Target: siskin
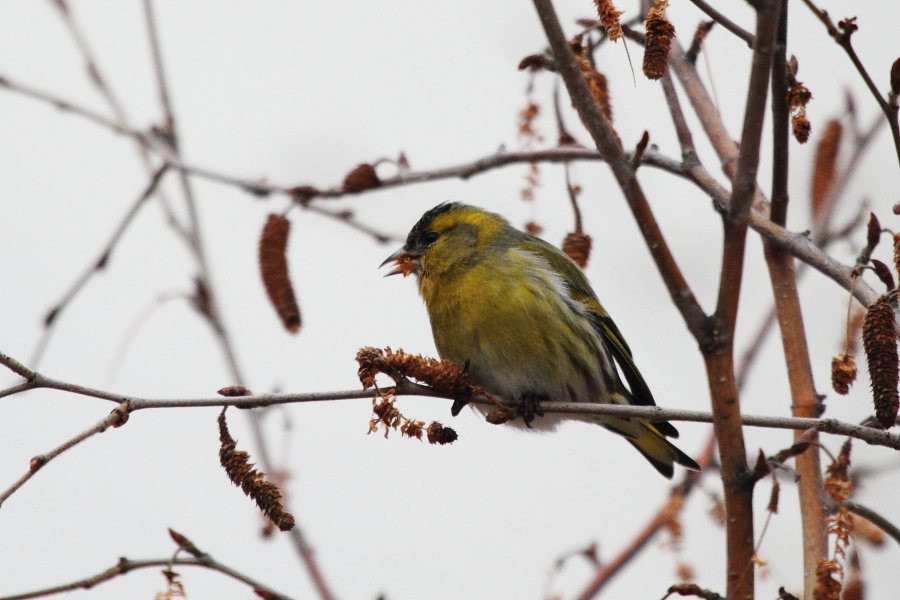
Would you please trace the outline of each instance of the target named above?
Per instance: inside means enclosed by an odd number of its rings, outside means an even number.
[[[665,438],[679,436],[672,424],[603,416],[549,414],[534,421],[542,400],[621,404],[656,405],[651,392],[634,363],[630,349],[611,318],[599,302],[584,274],[570,258],[547,242],[513,228],[503,217],[479,208],[458,203],[444,203],[426,212],[411,230],[404,246],[381,264],[396,263],[390,274],[416,274],[419,291],[429,313],[435,344],[440,356],[468,366],[470,380],[490,393],[518,402],[523,419],[510,424],[552,432],[562,419],[571,418],[596,423],[626,438],[662,475],[672,478],[674,462],[699,471],[698,464]],[[461,402],[454,403],[454,416],[463,407]],[[620,378],[615,363],[629,384],[627,388]]]

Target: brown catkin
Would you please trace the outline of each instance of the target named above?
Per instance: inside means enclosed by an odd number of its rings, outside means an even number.
[[[614,6],[611,0],[594,0],[597,10],[600,23],[606,30],[607,35],[610,40],[614,42],[624,36],[620,22],[620,16],[624,13]]]
[[[685,55],[685,60],[692,64],[696,62],[697,57],[702,47],[703,42],[710,31],[716,22],[712,20],[709,21],[701,22],[696,29],[691,45]]]
[[[900,277],[900,233],[895,234],[893,239],[894,261],[895,269],[898,274],[898,277]]]
[[[833,357],[832,362],[832,385],[836,393],[846,396],[849,392],[849,388],[855,380],[857,375],[857,368],[855,363],[853,354],[847,353],[843,353]]]
[[[611,109],[607,78],[601,73],[596,70],[586,55],[586,49],[579,44],[573,42],[571,45],[582,72],[588,83],[590,89],[595,100],[611,125],[613,121],[612,109]]]
[[[900,58],[898,58],[892,65],[890,72],[890,79],[891,93],[894,97],[895,104],[897,97],[900,97]]]
[[[835,180],[835,169],[842,136],[843,128],[839,120],[831,120],[825,127],[816,149],[810,193],[811,201],[811,212],[814,219],[821,217],[827,205]]]
[[[265,480],[265,475],[255,470],[247,452],[236,450],[236,442],[230,435],[228,430],[224,411],[218,417],[221,447],[219,453],[221,464],[232,482],[241,488],[246,495],[255,501],[258,506],[271,521],[283,531],[288,531],[294,527],[295,521],[292,515],[284,510],[281,500],[282,496],[280,489],[273,483]]]
[[[301,326],[301,316],[289,275],[286,254],[290,223],[286,217],[271,213],[261,235],[259,246],[259,262],[262,279],[267,293],[271,302],[287,330],[292,333],[297,333]]]
[[[811,129],[811,124],[805,114],[805,109],[801,109],[801,112],[792,117],[792,132],[795,138],[799,143],[804,144],[809,140]]]
[[[657,0],[655,7],[650,10],[645,21],[645,40],[643,62],[643,72],[648,79],[659,80],[665,73],[671,41],[675,34],[675,27],[665,18],[664,13],[668,3],[667,0]]]
[[[371,164],[361,164],[348,173],[343,182],[343,191],[350,193],[357,193],[377,187],[381,184],[375,169]]]
[[[574,232],[567,235],[562,246],[562,251],[572,259],[577,265],[583,269],[586,267],[589,258],[592,245],[592,240],[590,236],[585,233]]]
[[[895,423],[900,402],[898,395],[898,355],[894,313],[887,296],[883,296],[869,306],[863,325],[863,340],[871,381],[876,418],[882,427],[889,428]]]
[[[792,61],[787,65],[790,87],[786,99],[791,114],[792,132],[796,140],[802,144],[807,142],[809,138],[811,130],[811,125],[806,115],[806,106],[812,98],[811,92],[800,82],[796,80],[797,67],[796,62],[792,57]]]

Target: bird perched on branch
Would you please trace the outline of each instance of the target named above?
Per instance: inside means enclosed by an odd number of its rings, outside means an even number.
[[[662,475],[672,478],[674,462],[699,471],[698,464],[665,438],[679,436],[672,424],[606,416],[542,414],[539,401],[656,405],[651,392],[634,363],[630,349],[612,319],[602,307],[583,272],[568,256],[543,240],[515,229],[502,216],[460,203],[444,203],[426,212],[411,230],[404,246],[381,264],[396,263],[390,274],[416,274],[419,291],[426,304],[437,350],[443,358],[467,365],[471,382],[500,397],[517,402],[523,419],[509,423],[537,430],[551,431],[566,418],[596,423],[626,438]],[[454,404],[454,415],[463,407],[459,401]],[[615,365],[619,367],[628,385],[621,380]]]

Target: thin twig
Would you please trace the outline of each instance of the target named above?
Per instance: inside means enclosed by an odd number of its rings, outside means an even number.
[[[231,340],[221,316],[216,295],[211,282],[210,272],[201,235],[199,217],[191,183],[186,171],[180,169],[180,178],[189,216],[189,230],[191,246],[198,265],[198,283],[205,290],[207,301],[203,314],[213,330],[225,358],[228,368],[235,383],[241,385],[244,381]],[[178,135],[168,90],[151,0],[144,0],[145,14],[161,102],[166,118],[167,150],[180,159]],[[294,526],[290,533],[291,539],[317,590],[323,600],[336,600],[322,574],[311,548],[299,526]],[[273,472],[261,420],[262,415],[252,410],[247,416],[261,466],[268,472]]]
[[[92,427],[69,440],[47,453],[32,458],[29,470],[11,486],[0,494],[0,506],[14,493],[26,483],[41,468],[59,455],[96,434],[106,431],[109,427],[121,424],[127,417],[127,408],[112,410],[109,415]]]
[[[267,586],[215,560],[208,555],[197,558],[179,558],[140,560],[132,560],[122,557],[116,565],[94,576],[79,580],[71,583],[26,593],[2,597],[0,600],[24,600],[52,595],[80,589],[90,589],[97,585],[139,569],[165,567],[171,568],[172,565],[201,567],[220,572],[246,584],[252,588],[266,593],[268,597],[279,600],[291,600],[288,596],[276,592]]]
[[[164,164],[152,174],[150,181],[115,229],[98,256],[73,283],[58,302],[49,310],[45,318],[43,331],[29,362],[34,368],[38,366],[60,315],[71,303],[92,277],[105,268],[111,256],[119,241],[146,201],[156,191],[164,174],[169,168],[168,162]]]
[[[435,170],[403,173],[383,180],[375,190],[454,178],[464,179],[508,165],[537,162],[562,163],[581,160],[602,161],[600,153],[594,149],[576,148],[557,148],[537,151],[495,154],[472,162]],[[764,216],[751,214],[750,227],[774,243],[787,247],[794,256],[815,268],[849,290],[849,269],[825,254],[803,234],[788,232],[768,221]],[[145,141],[168,161],[172,168],[227,185],[232,185],[258,196],[273,193],[291,195],[294,188],[234,177],[186,164],[166,150],[153,138],[135,130],[122,128],[102,116],[75,108],[74,113],[90,119],[105,127]],[[700,118],[708,134],[712,136],[725,166],[732,166],[737,154],[736,146],[722,125],[714,106],[694,73],[685,74],[685,70],[691,71],[693,67],[682,60],[678,73],[690,96],[699,114],[710,118]],[[643,154],[641,164],[665,170],[694,182],[717,202],[717,208],[723,207],[722,198],[729,197],[723,187],[702,168],[686,166],[648,148]],[[854,291],[862,304],[868,306],[878,295],[862,281]],[[339,186],[318,192],[317,197],[335,198],[347,195]],[[60,103],[72,109],[72,105],[62,100],[47,96],[41,92],[32,96],[55,105]],[[12,86],[0,76],[0,85],[17,92],[31,95],[18,85]],[[371,234],[377,241],[392,236],[372,230]],[[673,57],[681,59],[677,42],[673,40]],[[697,108],[698,97],[706,101],[702,108]],[[328,216],[346,221],[339,213]],[[625,153],[626,162],[631,161],[632,153]]]
[[[50,0],[51,4],[56,6],[63,21],[70,33],[84,60],[89,79],[97,88],[112,112],[118,124],[125,127],[130,127],[129,120],[123,106],[111,88],[99,67],[98,62],[80,26],[74,17],[66,0]],[[156,194],[167,220],[171,226],[183,236],[185,232],[183,227],[173,212],[168,199],[163,190],[159,189]],[[142,163],[149,176],[155,169],[150,158],[150,150],[147,144],[140,140],[135,138],[135,145]]]
[[[283,404],[374,398],[378,392],[371,390],[352,390],[332,392],[293,394],[281,393],[239,397],[222,397],[178,399],[143,399],[84,387],[49,378],[33,372],[31,389],[46,388],[112,401],[119,404],[127,403],[128,413],[143,409],[235,406],[244,409]],[[756,416],[742,415],[744,425],[757,427],[798,430],[815,429],[823,432],[854,437],[871,444],[900,449],[900,435],[895,435],[883,430],[850,424],[832,419]],[[709,423],[713,420],[710,412],[667,409],[651,406],[613,405],[558,402],[543,402],[540,407],[546,412],[569,414],[615,416],[639,418],[652,422],[671,420]],[[453,399],[428,387],[404,380],[391,388],[398,395]],[[494,399],[476,396],[471,399],[476,404],[495,405]],[[8,366],[16,361],[0,352],[0,364]]]
[[[890,126],[898,159],[900,162],[900,122],[897,108],[891,106],[881,93],[862,63],[852,45],[852,35],[856,28],[855,24],[850,21],[847,27],[842,27],[840,31],[831,20],[827,12],[818,8],[811,0],[803,0],[804,4],[816,15],[826,28],[829,34],[844,50],[857,70],[880,107]],[[838,25],[844,25],[844,20]]]
[[[900,544],[900,528],[870,508],[848,500],[842,504],[851,512],[869,521],[874,524]]]
[[[611,560],[602,563],[596,571],[591,581],[579,595],[577,600],[588,600],[597,594],[643,549],[668,522],[667,516],[670,512],[672,506],[682,503],[689,496],[705,473],[707,468],[712,465],[715,459],[715,435],[712,431],[704,448],[696,460],[703,471],[686,471],[682,482],[672,488],[669,497],[657,511],[647,524],[637,533],[630,543]]]
[[[699,163],[698,157],[691,133],[681,108],[680,103],[669,72],[668,68],[661,81],[663,90],[681,148],[683,165],[689,167]]]
[[[742,28],[703,0],[690,0],[694,5],[723,27],[747,43],[751,49],[755,44],[755,36],[751,33]]]

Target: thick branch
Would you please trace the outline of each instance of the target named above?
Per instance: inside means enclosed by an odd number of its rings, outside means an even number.
[[[821,413],[821,406],[814,384],[804,323],[798,292],[793,257],[783,249],[765,243],[765,256],[771,280],[777,317],[780,329],[791,392],[793,417],[818,417]],[[795,458],[795,462],[800,478],[798,483],[804,555],[804,600],[813,600],[816,584],[816,569],[820,560],[827,559],[827,531],[823,501],[824,494],[819,449],[816,443]],[[773,170],[771,215],[773,222],[785,226],[789,201],[788,188],[789,140],[789,111],[786,100],[788,87],[786,64],[787,22],[787,0],[783,0],[782,14],[780,18],[772,78],[773,150]],[[807,436],[804,441],[818,442],[818,435]],[[803,434],[799,431],[795,433],[795,441]]]
[[[727,580],[727,597],[736,600],[752,599],[754,595],[754,563],[753,482],[748,473],[740,404],[734,369],[733,339],[741,288],[747,226],[756,187],[756,179],[775,33],[781,6],[780,0],[762,0],[757,9],[756,45],[754,51],[740,146],[728,212],[723,218],[724,240],[718,299],[714,317],[720,327],[717,346],[704,354],[712,401],[715,428],[720,457],[726,515]]]

